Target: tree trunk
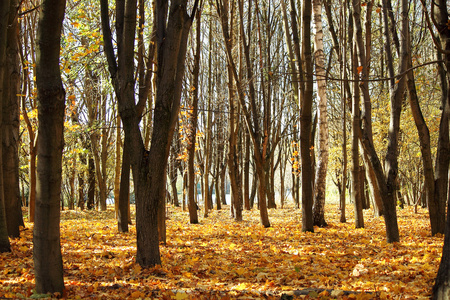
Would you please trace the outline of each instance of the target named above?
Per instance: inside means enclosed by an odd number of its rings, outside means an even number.
[[[115,152],[115,156],[114,179],[114,197],[115,211],[116,217],[118,220],[119,210],[120,185],[121,171],[121,145],[122,141],[121,136],[121,126],[120,128],[121,123],[120,118],[117,114],[116,119],[116,131]],[[119,227],[120,229],[120,224]]]
[[[80,171],[78,174],[78,201],[77,206],[83,211],[85,208],[85,188],[84,184],[85,180],[85,171]],[[82,152],[78,154],[81,164],[86,165],[86,155]]]
[[[168,167],[169,167],[169,178],[172,191],[172,195],[173,203],[174,206],[178,207],[180,206],[178,198],[177,181],[177,161],[175,152],[174,154],[174,149],[172,146],[171,162]]]
[[[196,196],[194,192],[196,183],[195,160],[195,155],[197,142],[196,140],[198,119],[199,81],[200,59],[200,45],[201,47],[200,34],[201,26],[200,19],[201,15],[197,11],[197,18],[196,39],[193,70],[192,75],[192,85],[190,89],[192,101],[190,109],[189,118],[190,124],[188,132],[188,144],[187,148],[188,156],[188,180],[189,185],[188,190],[188,197],[190,221],[191,224],[198,224],[198,220],[197,205],[195,200]],[[207,202],[204,198],[205,213],[207,216]]]
[[[1,12],[0,21],[0,87],[3,87],[3,82],[6,77],[7,73],[6,62],[7,35],[7,31],[9,16],[10,5],[9,1],[3,1],[0,5],[0,14]],[[7,223],[5,211],[5,200],[3,190],[4,189],[3,182],[3,168],[0,168],[0,253],[9,252],[11,251],[10,242],[9,243]],[[3,88],[0,88],[0,101],[1,99],[0,112],[3,109],[3,103],[5,102],[3,92]],[[0,124],[3,126],[2,114],[0,113]],[[1,154],[2,150],[2,144],[0,144],[0,154]],[[0,137],[4,134],[0,129]],[[0,156],[0,163],[2,163],[2,154]]]
[[[342,102],[342,128],[343,132],[342,151],[343,155],[342,178],[340,193],[340,222],[345,224],[346,220],[346,196],[347,174],[347,164],[348,160],[347,149],[347,126],[346,122],[347,106],[347,96],[345,90],[343,90],[343,96],[341,100]],[[341,72],[343,69],[341,67]]]
[[[8,23],[7,37],[5,74],[3,84],[3,120],[2,126],[3,134],[3,146],[2,150],[3,158],[3,178],[4,190],[5,208],[7,220],[8,234],[11,237],[20,237],[19,225],[23,225],[19,183],[19,153],[18,149],[19,141],[19,101],[18,94],[20,94],[19,54],[18,45],[18,20],[16,12],[18,7],[18,0],[10,0],[10,11]]]
[[[95,175],[95,166],[94,161],[91,155],[89,155],[88,162],[88,194],[86,206],[88,210],[90,210],[94,209],[95,205],[95,193],[96,187],[95,189],[96,184]]]
[[[98,202],[99,202],[101,211],[106,211],[106,200],[107,194],[106,179],[102,170],[102,152],[107,151],[100,146],[102,140],[107,137],[100,133],[102,129],[96,125],[103,117],[100,112],[100,108],[104,109],[105,105],[102,101],[102,96],[99,90],[100,82],[98,74],[97,74],[91,70],[86,70],[86,81],[87,79],[86,88],[88,92],[86,101],[88,109],[88,123],[91,129],[89,136],[92,156],[94,161],[96,181],[97,183],[99,194]]]
[[[327,102],[326,89],[326,81],[325,77],[326,73],[325,66],[325,60],[323,48],[322,10],[322,0],[313,0],[314,22],[316,30],[315,39],[315,66],[317,79],[318,101],[318,145],[317,149],[318,153],[318,162],[316,170],[314,192],[313,219],[313,224],[322,227],[328,226],[325,220],[326,177],[327,173],[329,151],[328,140]]]
[[[186,1],[177,0],[171,2],[169,11],[168,2],[157,0],[155,4],[155,21],[157,41],[157,54],[158,64],[153,128],[150,151],[146,150],[139,126],[140,114],[139,107],[144,99],[140,97],[138,105],[134,102],[134,85],[129,83],[134,82],[134,39],[136,31],[137,9],[136,0],[132,0],[116,4],[118,15],[116,20],[118,39],[118,64],[116,60],[113,47],[108,14],[108,1],[101,0],[102,25],[105,50],[111,75],[118,100],[119,112],[124,125],[125,137],[125,142],[130,148],[129,152],[134,181],[136,201],[137,263],[144,267],[150,267],[161,263],[159,247],[158,220],[162,218],[161,213],[164,203],[166,188],[166,173],[168,156],[180,105],[181,90],[185,66],[185,58],[188,34],[198,3],[194,4],[192,17],[188,16],[186,10]]]
[[[122,166],[120,174],[120,184],[118,202],[118,228],[119,232],[128,232],[128,222],[130,194],[130,160],[128,148],[125,143],[122,155]]]
[[[34,43],[33,34],[27,35],[25,31],[24,35],[22,47],[19,47],[22,64],[22,80],[21,101],[21,113],[26,126],[29,137],[29,179],[28,210],[28,222],[34,222],[35,208],[36,177],[36,152],[37,136],[30,119],[28,116],[28,111],[26,103],[27,98],[33,98],[26,95],[31,93],[31,87],[29,75],[29,70],[28,66],[25,62],[23,48],[31,47],[31,52],[34,53]],[[36,109],[36,105],[35,101],[30,100],[31,109]],[[31,40],[30,44],[28,44],[28,36]],[[34,28],[29,31],[35,32]]]
[[[238,73],[238,69],[235,62],[232,51],[232,41],[230,31],[234,27],[228,24],[229,20],[228,15],[228,1],[223,1],[217,6],[219,17],[220,15],[222,26],[222,31],[225,43],[225,48],[227,59],[229,74],[229,78],[233,77],[237,90],[237,97],[239,101],[240,107],[243,113],[248,132],[250,134],[254,148],[254,153],[256,170],[260,181],[259,189],[261,198],[259,198],[260,206],[260,214],[261,222],[264,227],[269,227],[270,223],[268,219],[266,200],[265,193],[266,195],[265,187],[264,170],[266,155],[266,148],[263,149],[261,142],[261,133],[259,129],[259,124],[255,92],[253,81],[252,65],[250,60],[249,45],[246,40],[243,22],[243,1],[238,1],[240,23],[241,41],[243,48],[246,62],[247,76],[249,79],[249,95],[250,107],[249,109],[244,97],[244,90],[242,84],[242,77]],[[237,208],[242,210],[242,194],[240,190],[237,200]],[[236,156],[234,164],[238,166]],[[238,177],[236,181],[242,182]],[[232,174],[233,170],[230,170],[230,174]],[[230,149],[230,152],[235,151]],[[230,134],[233,135],[232,131]]]
[[[435,194],[435,177],[433,169],[433,163],[431,151],[430,135],[429,130],[422,113],[419,103],[413,71],[409,71],[407,77],[407,86],[409,94],[409,101],[412,113],[417,130],[419,138],[422,156],[422,160],[424,176],[424,184],[425,194],[428,204],[432,236],[438,233],[444,233],[445,227],[445,209],[440,204],[440,198],[438,194]],[[408,68],[412,68],[412,60],[411,53],[408,57]],[[411,45],[411,42],[408,33],[408,45]],[[444,114],[441,118],[446,119]],[[440,164],[436,163],[436,167]]]
[[[445,204],[447,200],[448,186],[448,176],[450,156],[449,124],[450,112],[450,102],[448,97],[442,102],[442,111],[439,129],[438,145],[436,153],[435,174],[435,179],[434,196],[430,198],[426,197],[429,206],[432,201],[430,209],[430,219],[432,215],[436,217],[434,227],[432,224],[432,231],[441,232],[443,224],[445,221]],[[448,82],[446,86],[450,86],[449,71],[447,70],[447,78]],[[438,211],[436,216],[434,212],[435,208]],[[442,89],[448,93],[449,95],[448,89]],[[450,65],[449,62],[446,68]],[[450,62],[450,58],[447,58]]]
[[[251,141],[248,132],[246,132],[244,136],[244,144],[245,150],[243,168],[243,176],[244,174],[243,183],[244,187],[243,194],[243,198],[244,206],[245,210],[249,210],[251,209],[250,202],[250,145]]]
[[[36,73],[37,97],[39,106],[38,115],[39,124],[38,129],[39,140],[37,147],[38,162],[37,169],[36,214],[33,236],[33,253],[35,272],[35,289],[37,294],[52,293],[58,292],[62,294],[64,289],[63,268],[60,241],[60,210],[62,163],[62,156],[64,141],[63,130],[64,126],[65,94],[61,79],[59,61],[61,32],[65,9],[65,1],[57,0],[44,0],[41,4],[38,28]]]
[[[400,127],[400,119],[402,104],[405,88],[406,78],[401,77],[393,86],[391,82],[391,111],[388,140],[388,144],[385,161],[385,180],[387,189],[386,194],[382,194],[383,205],[385,210],[384,214],[386,226],[387,242],[394,242],[399,241],[399,236],[397,220],[395,195],[396,193],[396,182],[398,170],[398,138]],[[400,58],[398,70],[398,74],[403,74],[407,67],[407,59],[408,55],[406,41],[408,21],[407,0],[402,0],[402,21],[401,26],[402,32],[402,36],[400,48]],[[385,18],[386,52],[388,59],[388,65],[392,64],[392,56],[390,56],[390,42],[387,25],[387,21]],[[386,13],[386,8],[384,4],[391,0],[383,0],[383,9]]]
[[[355,228],[364,228],[364,220],[362,206],[362,196],[360,186],[362,184],[360,180],[359,146],[358,140],[360,135],[360,99],[359,82],[357,79],[359,75],[357,69],[357,58],[356,54],[357,48],[355,44],[353,52],[353,57],[352,61],[354,77],[353,91],[352,112],[352,135],[351,139],[352,141],[351,145],[352,159],[352,177],[351,181],[352,185],[352,191],[351,196],[354,204],[355,218]]]
[[[311,144],[312,118],[313,88],[313,72],[311,46],[311,0],[303,0],[302,19],[302,61],[304,65],[304,70],[305,74],[301,74],[300,80],[304,81],[304,84],[301,84],[300,111],[300,151],[302,167],[301,175],[302,181],[302,232],[314,232],[314,224],[312,212],[313,200],[313,194],[312,179],[314,175],[312,171]]]
[[[445,0],[434,1],[432,5],[432,12],[435,22],[435,26],[440,35],[440,39],[442,44],[440,47],[446,51],[444,61],[446,69],[447,88],[442,88],[447,94],[442,96],[445,103],[443,107],[443,113],[445,117],[441,118],[440,130],[446,131],[446,139],[448,139],[448,135],[449,117],[448,113],[450,101],[450,94],[448,90],[448,86],[450,86],[450,29],[447,22],[448,22],[449,16],[447,8],[447,4]],[[433,294],[432,299],[437,300],[450,299],[450,201],[448,201],[446,226],[445,229],[445,236],[441,260],[435,283],[433,287]],[[442,154],[446,160],[448,158],[448,149],[443,148],[447,151]],[[436,172],[436,176],[438,177],[441,175]],[[438,159],[436,164],[441,163]],[[447,166],[442,166],[448,168],[448,160],[447,161]],[[439,188],[438,183],[435,187]]]

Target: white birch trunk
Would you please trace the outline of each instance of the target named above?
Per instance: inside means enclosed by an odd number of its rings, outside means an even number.
[[[322,0],[313,0],[313,17],[315,28],[315,36],[314,40],[315,46],[315,71],[317,75],[318,105],[318,142],[317,144],[318,162],[316,170],[315,181],[313,212],[314,225],[321,226],[326,226],[324,215],[325,196],[326,186],[326,177],[329,153],[328,138],[327,107],[325,61],[323,47],[323,34],[321,14],[322,12]]]

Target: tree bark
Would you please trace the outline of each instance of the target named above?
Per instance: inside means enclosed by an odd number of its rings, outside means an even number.
[[[114,200],[116,217],[118,220],[119,210],[120,185],[121,171],[121,146],[122,142],[121,135],[121,129],[120,124],[121,126],[120,115],[119,117],[117,113],[116,120],[116,130],[115,151],[115,155],[114,178],[114,190],[113,188],[114,196]],[[120,229],[120,225],[118,225],[119,227]]]
[[[313,87],[313,65],[311,47],[311,15],[312,5],[311,0],[303,0],[302,19],[302,59],[304,74],[300,74],[300,80],[304,81],[300,88],[301,92],[300,103],[300,151],[302,167],[301,175],[302,181],[302,231],[307,232],[305,231],[314,232],[314,225],[312,212],[313,200],[313,194],[312,179],[314,175],[312,172],[311,143],[312,119]]]
[[[425,194],[428,204],[432,236],[438,233],[444,233],[445,227],[445,205],[440,205],[440,201],[439,195],[435,193],[435,177],[433,169],[433,163],[431,151],[430,133],[422,113],[419,103],[413,70],[407,73],[407,86],[409,94],[409,102],[419,138],[421,151],[424,176],[424,186]],[[412,58],[410,53],[408,59],[408,68],[412,68]],[[408,28],[408,45],[411,45],[409,30]],[[436,163],[437,166],[440,163]]]
[[[362,184],[360,178],[359,148],[360,125],[360,94],[358,77],[359,75],[357,69],[357,48],[355,43],[352,60],[354,79],[353,90],[352,113],[352,135],[351,139],[352,165],[351,169],[352,175],[352,191],[351,196],[354,204],[355,216],[355,228],[364,228],[364,221],[362,204],[362,197],[360,185]]]
[[[39,123],[38,130],[39,139],[37,147],[38,162],[37,169],[36,214],[33,236],[33,253],[35,272],[35,289],[38,294],[51,293],[57,292],[62,294],[64,289],[63,268],[60,241],[60,209],[62,162],[62,154],[64,142],[63,130],[64,126],[65,92],[62,84],[59,63],[60,41],[66,1],[58,0],[44,0],[40,7],[40,16],[38,26],[36,72],[37,96],[39,108],[38,113],[38,119]]]
[[[0,73],[0,100],[2,101],[2,105],[0,105],[0,113],[3,106],[4,99],[3,92],[3,84],[6,73],[6,62],[7,34],[8,20],[10,5],[9,1],[3,1],[0,5]],[[0,253],[7,252],[11,252],[10,244],[8,236],[8,232],[6,216],[5,211],[5,200],[3,191],[4,187],[3,184],[3,168],[0,168]],[[2,114],[0,114],[0,125],[3,125]],[[2,143],[0,146],[0,154],[1,154],[2,150]],[[0,156],[0,163],[2,163],[2,154]],[[2,131],[0,129],[0,137],[3,135]]]
[[[4,189],[5,207],[7,219],[8,233],[9,237],[19,237],[20,233],[19,226],[23,225],[19,183],[19,153],[18,149],[19,141],[19,104],[20,84],[19,61],[18,36],[18,20],[17,16],[18,0],[11,0],[10,3],[7,36],[5,76],[3,83],[3,121],[2,125],[3,135],[3,146],[2,150],[3,156],[3,179]]]
[[[88,157],[88,190],[87,201],[86,206],[88,210],[91,210],[95,208],[95,192],[96,188],[95,171],[95,166],[94,161],[91,154]]]
[[[200,42],[201,33],[200,12],[197,12],[197,22],[195,48],[192,77],[192,85],[190,90],[192,102],[190,107],[189,120],[190,124],[188,132],[188,143],[187,147],[188,157],[188,203],[190,219],[190,224],[198,224],[198,220],[197,205],[195,201],[196,195],[194,192],[196,183],[195,160],[197,129],[198,120],[199,82],[200,60],[200,52],[201,40]],[[207,204],[207,199],[203,199],[205,207],[204,207],[206,216],[207,214],[208,207]]]
[[[127,145],[125,145],[122,154],[122,166],[120,174],[120,184],[118,202],[119,209],[118,210],[118,226],[119,232],[128,232],[128,222],[130,194],[130,162],[129,151]]]
[[[326,91],[326,79],[325,60],[323,48],[322,10],[322,0],[313,0],[314,22],[316,30],[315,39],[315,66],[317,79],[318,101],[318,145],[317,149],[318,153],[318,162],[316,170],[314,192],[313,216],[314,224],[321,227],[327,226],[325,218],[326,177],[327,173],[329,151],[328,140],[327,100]]]
[[[137,254],[136,261],[143,267],[150,267],[161,263],[159,247],[158,220],[165,220],[165,216],[160,216],[164,208],[166,189],[166,178],[167,160],[180,105],[181,90],[185,66],[185,58],[188,34],[198,3],[194,4],[192,16],[187,15],[187,1],[178,0],[171,2],[169,9],[167,1],[157,0],[155,4],[155,17],[157,53],[158,64],[153,128],[150,151],[146,150],[139,126],[141,106],[145,97],[140,97],[137,106],[134,100],[134,39],[136,31],[137,9],[137,0],[120,1],[116,5],[117,13],[118,55],[118,63],[115,57],[108,14],[108,1],[102,0],[101,5],[102,23],[105,51],[111,76],[118,101],[119,112],[124,125],[125,137],[125,145],[128,145],[135,189],[136,205]]]
[[[450,299],[450,206],[447,206],[447,218],[446,222],[444,243],[442,252],[442,256],[433,290],[433,294],[432,299],[437,300]],[[448,26],[449,15],[446,0],[440,0],[438,1],[432,2],[432,13],[435,26],[440,35],[441,47],[445,52],[443,53],[446,70],[447,87],[450,86],[450,29]],[[449,117],[448,113],[450,101],[450,94],[447,89],[442,89],[447,92],[447,95],[443,95],[444,104],[443,109],[443,118],[441,118],[440,130],[443,130],[446,134],[446,139],[448,139],[449,121]],[[448,159],[448,150],[441,154],[447,157],[444,158]],[[448,168],[448,160],[447,160],[447,165],[442,167]],[[437,164],[440,163],[437,159]],[[439,176],[436,171],[436,176]],[[450,205],[450,200],[447,204]]]

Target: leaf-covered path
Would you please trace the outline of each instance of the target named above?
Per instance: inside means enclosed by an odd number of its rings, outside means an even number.
[[[319,299],[428,299],[439,264],[443,237],[430,237],[428,214],[422,209],[415,215],[413,208],[399,209],[400,243],[392,244],[385,243],[383,218],[371,218],[372,211],[365,211],[365,229],[355,229],[350,218],[346,224],[339,223],[337,207],[328,204],[326,217],[330,226],[326,228],[315,228],[315,233],[301,233],[301,211],[292,209],[270,210],[271,228],[263,228],[259,223],[258,211],[244,212],[244,222],[238,223],[230,219],[228,210],[212,211],[209,218],[201,220],[201,224],[189,225],[187,212],[170,206],[167,224],[168,244],[161,246],[163,266],[152,269],[144,270],[134,263],[135,247],[135,229],[133,225],[129,234],[118,233],[113,211],[99,212],[62,211],[61,236],[65,275],[66,297],[70,299],[127,299],[131,298],[192,299],[270,299],[289,298],[310,299],[320,295]],[[12,253],[0,254],[0,298],[27,298],[33,295],[34,282],[32,252],[32,225],[27,223],[20,239],[12,240]],[[309,288],[314,289],[305,296],[292,292]],[[354,291],[354,294],[345,293],[341,291]]]

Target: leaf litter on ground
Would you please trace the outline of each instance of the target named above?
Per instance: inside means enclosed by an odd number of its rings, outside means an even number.
[[[200,224],[190,225],[188,213],[176,207],[168,206],[167,235],[167,244],[160,246],[162,265],[147,269],[143,269],[135,263],[135,227],[131,225],[129,233],[119,233],[112,206],[106,212],[86,211],[62,211],[61,216],[61,243],[64,267],[65,294],[68,299],[292,299],[428,299],[437,271],[442,250],[443,236],[431,237],[427,210],[419,208],[416,214],[412,206],[397,211],[401,237],[399,243],[386,244],[384,222],[381,217],[374,217],[371,210],[365,210],[365,229],[356,229],[351,218],[345,223],[340,223],[337,205],[326,205],[326,219],[329,225],[325,228],[316,227],[314,233],[301,232],[301,211],[290,208],[269,210],[272,227],[264,229],[260,224],[258,210],[244,211],[244,221],[238,222],[231,220],[229,209],[211,210],[208,218],[200,218]],[[34,276],[32,253],[32,224],[27,222],[20,238],[11,240],[12,252],[0,254],[0,298],[27,298],[33,296]],[[349,208],[346,215],[352,217],[353,210]]]

